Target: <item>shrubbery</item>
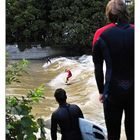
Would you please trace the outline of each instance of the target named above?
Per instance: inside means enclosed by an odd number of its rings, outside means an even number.
[[[45,88],[42,84],[41,86],[32,90],[29,90],[29,91],[26,96],[22,96],[19,98],[18,98],[14,96],[6,96],[6,139],[11,140],[40,140],[46,140],[46,136],[45,135],[46,133],[44,127],[44,120],[41,118],[36,119],[32,114],[31,112],[33,103],[37,103],[42,99],[44,98],[44,88]],[[7,84],[11,84],[14,82],[20,82],[18,78],[18,77],[22,75],[22,72],[25,72],[25,69],[23,69],[27,66],[28,62],[29,61],[23,60],[16,63],[7,66],[6,77],[6,82]],[[36,133],[40,133],[40,138],[37,138]]]

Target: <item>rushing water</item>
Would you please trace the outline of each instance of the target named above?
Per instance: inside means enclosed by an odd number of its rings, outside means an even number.
[[[92,120],[104,126],[105,126],[103,115],[103,110],[102,105],[98,100],[98,92],[95,80],[94,71],[94,66],[92,61],[92,57],[84,55],[80,57],[72,57],[68,58],[64,57],[52,58],[51,63],[47,63],[43,60],[33,60],[29,61],[29,66],[27,69],[28,74],[24,74],[21,78],[21,83],[13,85],[7,86],[6,91],[6,95],[12,95],[19,96],[24,95],[31,89],[33,89],[41,85],[41,84],[45,84],[45,99],[44,99],[39,103],[34,105],[33,110],[33,114],[37,117],[42,117],[46,119],[46,120],[50,118],[52,112],[56,109],[58,105],[55,100],[53,96],[54,92],[57,88],[63,88],[66,90],[68,98],[67,100],[69,103],[73,103],[78,105],[81,109],[83,113],[85,118]],[[71,85],[65,85],[66,76],[65,69],[68,68],[72,71],[72,77],[70,80]],[[124,135],[123,133],[122,138],[124,140],[125,140]],[[124,134],[124,130],[122,130],[123,132]]]

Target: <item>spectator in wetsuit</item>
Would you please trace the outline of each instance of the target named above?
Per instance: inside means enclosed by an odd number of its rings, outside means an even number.
[[[79,122],[78,118],[83,118],[83,114],[81,110],[77,105],[73,104],[68,104],[66,101],[67,97],[66,93],[64,89],[59,88],[58,90],[57,88],[54,94],[55,98],[59,105],[58,109],[52,113],[51,120],[51,136],[52,140],[57,140],[57,125],[59,125],[61,132],[62,135],[61,140],[82,140],[81,134],[79,126]]]
[[[124,110],[125,120],[124,119],[125,124],[125,129],[127,140],[134,140],[134,25],[129,24],[128,20],[129,18],[127,8],[124,2],[120,0],[112,0],[107,3],[106,9],[106,14],[108,18],[111,23],[110,23],[103,27],[97,30],[94,36],[93,43],[92,53],[95,70],[95,76],[99,92],[100,93],[99,100],[103,103],[104,109],[105,120],[107,128],[108,134],[108,140],[119,140],[120,138],[121,126],[122,114]],[[104,81],[103,65],[103,61],[105,61],[106,67],[105,79]]]

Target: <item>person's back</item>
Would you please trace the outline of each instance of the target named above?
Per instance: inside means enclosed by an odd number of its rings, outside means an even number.
[[[116,24],[116,26],[115,26],[110,29],[109,29],[102,34],[101,37],[105,41],[107,46],[106,46],[109,52],[109,56],[107,56],[111,58],[111,61],[113,73],[115,75],[119,78],[120,77],[126,79],[132,79],[133,77],[134,67],[134,47],[131,46],[134,46],[134,29],[131,25],[127,24]],[[109,62],[107,60],[110,58],[105,57],[106,64],[107,63]],[[129,72],[128,70],[129,68]]]
[[[81,134],[79,126],[79,118],[83,118],[83,116],[82,112],[78,106],[74,104],[69,104],[65,102],[61,104],[60,103],[58,109],[52,113],[51,122],[51,132],[52,140],[56,140],[57,138],[56,133],[57,129],[57,125],[59,125],[61,132],[62,136],[62,140],[82,140]]]
[[[99,29],[95,33],[92,45],[93,46],[92,51],[93,60],[95,68],[95,76],[99,92],[99,100],[102,104],[103,102],[105,120],[107,128],[108,140],[120,140],[121,125],[122,119],[122,114],[124,111],[125,119],[124,121],[125,125],[125,129],[127,140],[134,140],[134,26],[129,23],[129,16],[126,5],[123,0],[110,0],[106,7],[106,15],[110,23]],[[103,63],[105,59],[106,67],[105,79],[104,80]]]
[[[100,39],[103,45],[102,44],[101,51],[102,49],[104,59],[105,59],[107,71],[106,69],[106,84],[108,81],[109,85],[108,89],[110,90],[113,89],[113,90],[115,101],[118,94],[116,94],[116,92],[123,93],[129,92],[130,90],[132,91],[134,87],[133,88],[134,80],[133,82],[134,76],[134,47],[132,47],[134,44],[134,29],[132,25],[128,24],[113,24],[115,25],[107,29],[100,35]],[[120,94],[118,97],[122,99],[123,99],[122,95],[121,97]],[[107,92],[109,91],[105,91],[103,92]],[[101,29],[98,30],[102,30],[102,27]],[[127,98],[124,97],[126,100]]]
[[[65,140],[81,140],[81,136],[79,127],[79,123],[78,118],[83,118],[83,117],[80,110],[78,106],[76,105],[64,104],[66,105],[59,106],[59,108],[53,113],[52,118],[53,120],[57,120],[57,122],[61,130],[62,136],[62,140],[64,139]]]

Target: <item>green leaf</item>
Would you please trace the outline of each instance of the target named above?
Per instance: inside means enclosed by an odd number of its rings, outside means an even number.
[[[26,128],[26,127],[30,127],[33,123],[32,119],[28,116],[24,116],[26,117],[21,118],[21,125]]]
[[[32,134],[33,135],[29,135],[24,139],[27,140],[36,140],[36,136]]]

